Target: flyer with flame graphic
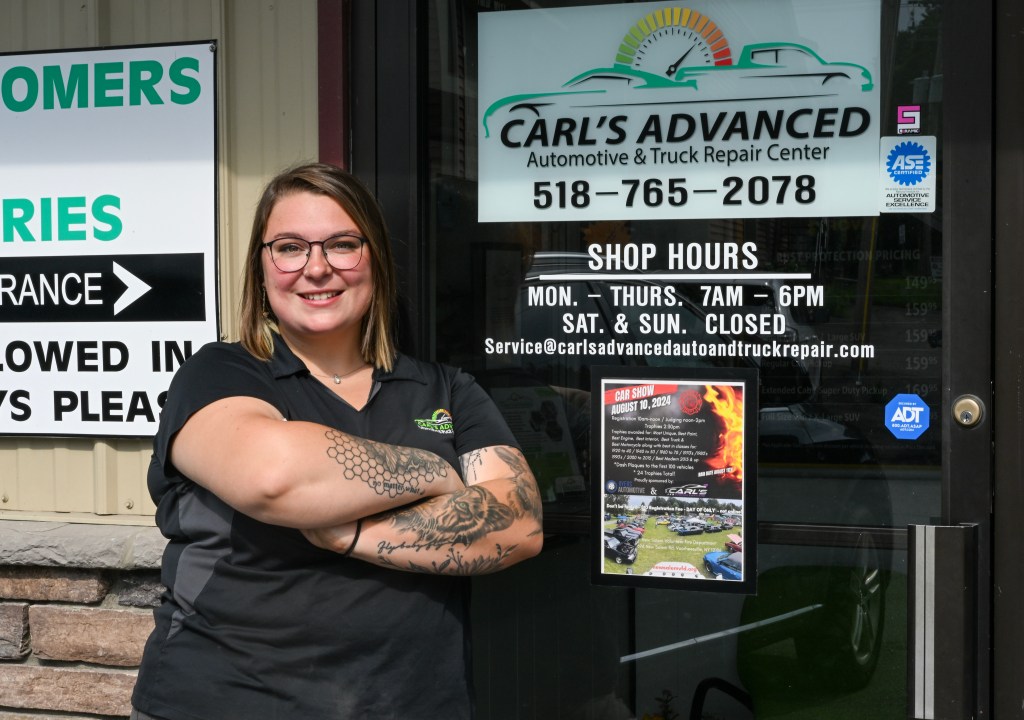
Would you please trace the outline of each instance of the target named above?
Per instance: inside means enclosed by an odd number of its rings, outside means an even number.
[[[594,576],[596,581],[617,584],[666,586],[732,592],[754,592],[756,571],[756,469],[757,375],[755,370],[717,369],[712,372],[662,368],[595,368],[594,397],[601,400],[594,405],[592,450],[596,492],[595,518],[599,518],[598,553]]]

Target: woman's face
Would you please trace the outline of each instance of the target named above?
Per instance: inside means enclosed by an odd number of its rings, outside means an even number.
[[[369,244],[363,244],[360,262],[351,270],[337,270],[328,264],[320,245],[312,245],[308,262],[302,270],[289,273],[279,271],[273,263],[268,249],[262,249],[262,264],[268,301],[284,337],[311,340],[322,336],[337,335],[358,343],[360,336],[361,322],[369,307],[372,292],[371,255]],[[295,192],[278,199],[270,214],[263,241],[269,242],[278,238],[297,238],[316,243],[344,234],[363,236],[361,231],[343,208],[330,197],[306,192]]]

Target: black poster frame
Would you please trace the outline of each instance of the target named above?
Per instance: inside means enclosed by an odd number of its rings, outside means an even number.
[[[591,488],[592,583],[598,584],[754,594],[757,584],[757,476],[758,370],[751,368],[706,368],[594,366],[591,373]],[[648,562],[636,565],[645,544],[658,556],[673,552],[689,554],[691,560],[661,559],[642,573]],[[609,514],[608,497],[625,497],[628,508],[638,508],[633,517]],[[740,578],[730,578],[722,560],[735,560],[738,554],[741,564]],[[740,534],[726,532],[738,505]],[[730,410],[743,420],[738,426],[724,419]],[[614,416],[622,431],[611,432],[608,419]],[[613,478],[606,469],[612,464],[624,479]],[[735,450],[728,450],[729,440],[739,443],[738,466]],[[693,561],[693,552],[700,552],[700,569]],[[642,501],[658,497],[658,507]],[[685,514],[669,511],[689,507]]]

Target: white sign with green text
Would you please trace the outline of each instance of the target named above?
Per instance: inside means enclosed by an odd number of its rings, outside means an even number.
[[[526,221],[853,216],[878,214],[879,79],[880,57],[880,0],[705,0],[685,5],[665,2],[484,13],[479,17],[479,219],[483,221]]]
[[[217,338],[216,266],[215,44],[200,43],[0,56],[0,135],[3,139],[0,179],[0,434],[144,436],[154,434],[167,385],[175,369],[200,346]]]

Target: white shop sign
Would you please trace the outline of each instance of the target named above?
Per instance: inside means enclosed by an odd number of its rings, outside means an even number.
[[[3,139],[0,204],[0,434],[144,436],[155,433],[163,396],[173,372],[187,356],[218,336],[216,266],[215,44],[200,43],[0,56],[0,135]]]
[[[653,3],[485,13],[479,19],[479,220],[488,221],[596,220],[878,215],[880,2],[717,0],[689,4]]]

